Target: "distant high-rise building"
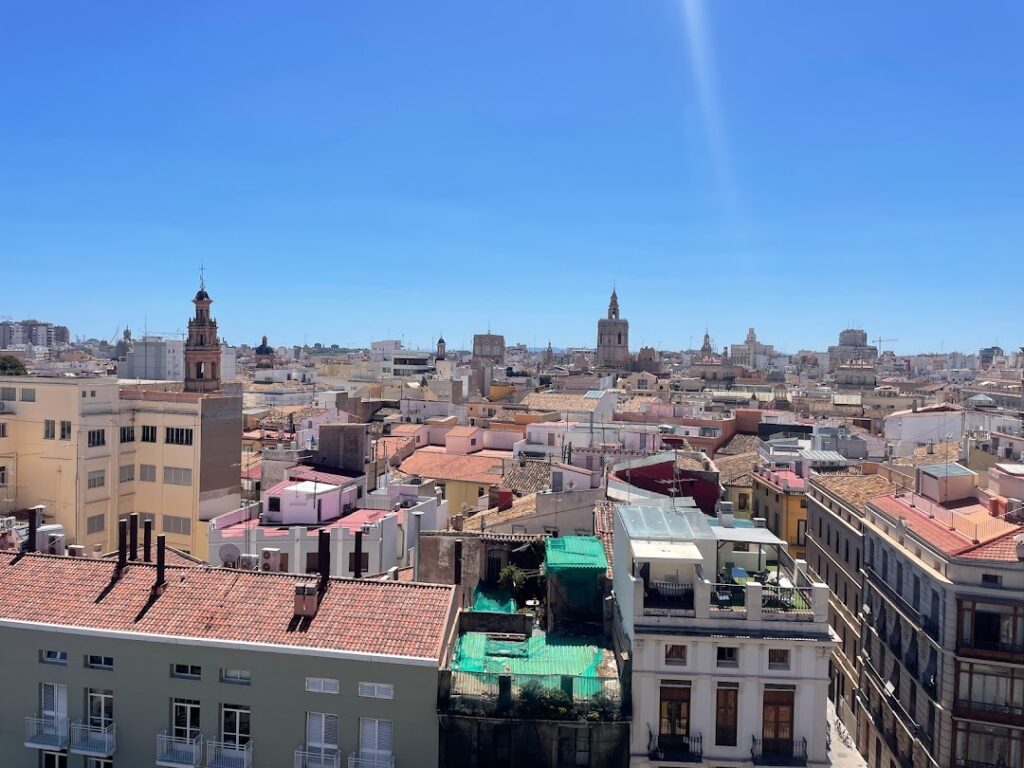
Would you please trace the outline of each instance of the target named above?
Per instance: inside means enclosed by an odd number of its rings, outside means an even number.
[[[14,322],[8,321],[0,322],[0,349],[23,346],[44,347],[49,347],[68,344],[70,339],[69,329],[65,326],[59,326],[31,319]]]
[[[845,329],[839,335],[839,344],[828,347],[829,365],[830,372],[852,363],[862,363],[874,365],[878,359],[878,347],[867,345],[867,335],[865,331],[860,329]]]
[[[1004,351],[1001,347],[995,346],[991,346],[979,350],[979,367],[984,370],[991,368],[995,358],[1004,356]]]
[[[731,344],[730,351],[730,356],[734,364],[743,366],[753,370],[762,370],[766,368],[771,357],[775,354],[773,346],[764,344],[758,341],[754,327],[750,328],[743,344]]]
[[[630,360],[628,342],[629,325],[627,320],[621,318],[616,290],[612,289],[607,316],[598,321],[598,331],[596,365],[602,367],[628,368]]]

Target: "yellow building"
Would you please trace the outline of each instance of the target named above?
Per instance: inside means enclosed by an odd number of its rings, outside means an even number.
[[[788,543],[788,551],[794,558],[803,558],[805,554],[807,517],[806,480],[791,470],[771,470],[758,467],[752,474],[753,488],[753,503],[752,516],[765,518],[769,529]]]
[[[45,505],[43,523],[63,526],[66,544],[83,544],[91,555],[116,549],[117,520],[133,512],[154,520],[155,531],[167,534],[168,545],[204,558],[206,546],[206,520],[240,506],[239,441],[241,418],[241,395],[171,391],[131,386],[120,388],[116,380],[107,378],[53,378],[0,376],[0,515],[10,515],[34,505]]]

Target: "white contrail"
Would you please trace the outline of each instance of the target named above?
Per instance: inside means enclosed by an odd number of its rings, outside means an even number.
[[[729,158],[726,138],[721,117],[714,63],[714,54],[710,34],[708,29],[702,0],[681,0],[691,68],[700,111],[702,115],[716,177],[726,203],[738,214],[739,200]]]

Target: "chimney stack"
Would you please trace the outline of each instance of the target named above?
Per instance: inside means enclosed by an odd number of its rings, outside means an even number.
[[[129,515],[129,543],[128,560],[135,562],[138,558],[138,514],[134,512]]]
[[[362,577],[361,563],[362,547],[362,531],[360,530],[355,532],[355,544],[353,573],[353,577],[358,579]]]
[[[328,530],[320,529],[318,536],[318,559],[319,587],[321,592],[326,591],[330,576],[330,534]]]
[[[37,508],[33,507],[28,510],[28,535],[24,547],[24,552],[36,552],[36,542],[38,525],[37,516]]]
[[[166,584],[165,575],[165,562],[166,536],[160,533],[157,537],[156,570],[156,579],[154,587],[154,591],[158,594],[162,592]]]
[[[124,569],[127,563],[127,519],[120,519],[118,525],[118,547],[117,568],[116,572],[119,576]]]
[[[152,562],[152,529],[153,521],[147,518],[144,522],[144,530],[143,545],[144,561],[148,563]]]

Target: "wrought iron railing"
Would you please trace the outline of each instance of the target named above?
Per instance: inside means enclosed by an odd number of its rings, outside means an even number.
[[[957,699],[955,703],[954,712],[957,716],[960,716],[1018,726],[1024,726],[1024,707],[1002,704],[972,701],[964,699]]]
[[[797,739],[761,739],[754,737],[751,749],[751,761],[756,765],[787,766],[802,766],[807,764],[807,742],[805,738]]]
[[[662,734],[655,734],[651,731],[649,743],[649,757],[650,761],[698,762],[702,761],[702,735],[679,736]]]

